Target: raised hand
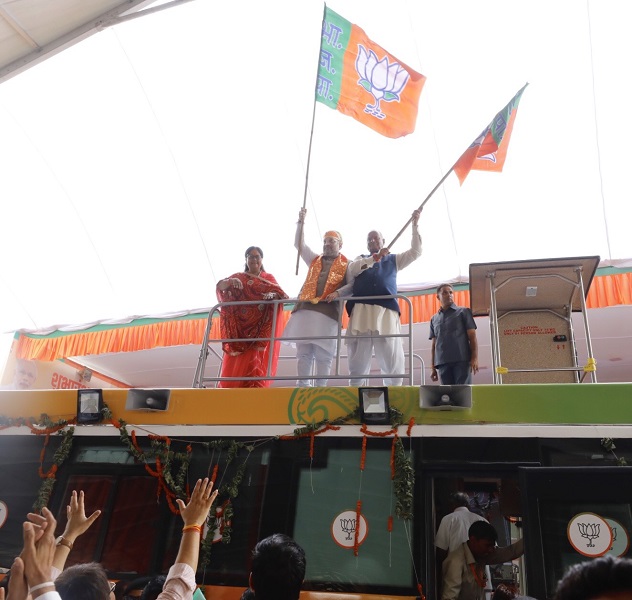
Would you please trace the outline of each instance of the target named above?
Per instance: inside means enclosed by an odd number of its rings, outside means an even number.
[[[415,228],[418,224],[419,218],[421,213],[421,209],[416,209],[412,214],[412,223]]]
[[[74,489],[70,499],[70,503],[67,507],[67,524],[63,536],[72,541],[87,531],[94,522],[101,514],[101,510],[96,510],[88,517],[86,517],[85,510],[85,499],[83,490],[77,493]]]
[[[185,526],[196,525],[203,526],[208,516],[211,506],[218,494],[217,490],[213,491],[213,482],[208,478],[197,481],[188,504],[186,504],[180,499],[176,500],[179,506],[181,515]]]
[[[51,583],[51,568],[54,558],[56,548],[54,536],[56,521],[48,508],[44,507],[42,511],[43,522],[38,526],[29,520],[23,524],[24,547],[21,556],[24,566],[24,572],[28,584],[31,589],[33,599],[46,592],[55,589],[53,585],[41,587],[43,583]],[[39,589],[34,590],[35,586]]]
[[[24,572],[24,563],[21,557],[17,557],[14,561],[11,567],[9,583],[7,593],[7,600],[25,600],[29,594],[28,586]],[[5,596],[0,596],[0,600],[2,600]],[[1,590],[4,594],[4,589]]]

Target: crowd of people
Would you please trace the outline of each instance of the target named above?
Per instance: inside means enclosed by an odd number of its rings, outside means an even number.
[[[86,517],[84,493],[73,491],[67,510],[67,524],[61,536],[55,536],[56,520],[48,508],[44,508],[41,514],[29,513],[23,525],[23,549],[12,565],[9,573],[0,584],[0,600],[114,600],[119,597],[135,597],[136,581],[127,585],[123,596],[116,594],[117,581],[110,581],[103,566],[96,562],[82,563],[63,568],[77,538],[88,530],[102,512],[98,510]],[[217,494],[210,479],[197,480],[188,502],[176,499],[183,522],[182,535],[176,560],[166,575],[145,578],[138,597],[142,600],[197,600],[205,597],[196,583],[196,574],[203,528]],[[298,600],[301,586],[305,577],[306,563],[304,550],[294,540],[283,534],[275,534],[258,542],[253,551],[248,587],[241,597],[245,599],[268,600]]]
[[[29,513],[23,525],[23,550],[15,559],[9,573],[0,584],[0,600],[112,600],[135,597],[145,600],[201,600],[205,597],[196,582],[196,576],[202,531],[217,493],[210,479],[197,480],[188,502],[177,500],[183,524],[180,546],[174,563],[166,574],[136,580],[127,585],[122,595],[116,593],[117,582],[109,580],[103,565],[93,562],[81,563],[65,568],[67,558],[77,538],[88,530],[102,512],[98,510],[86,517],[83,492],[73,492],[67,510],[67,523],[62,535],[55,537],[56,521],[49,509],[44,508],[41,514]],[[443,600],[484,600],[491,591],[491,600],[535,599],[520,595],[516,586],[501,584],[493,590],[486,572],[486,565],[509,561],[523,554],[523,540],[504,548],[496,547],[497,533],[493,526],[483,518],[470,512],[462,501],[465,495],[456,494],[453,498],[455,510],[442,519],[436,538],[438,562],[442,567],[441,585],[437,597]],[[241,600],[298,600],[306,573],[306,556],[302,546],[285,534],[277,533],[260,540],[253,549],[247,588],[242,594]],[[632,559],[604,556],[576,564],[569,568],[556,586],[554,600],[626,600],[632,597]]]
[[[303,207],[299,214],[294,245],[308,268],[308,272],[288,322],[283,330],[282,303],[264,301],[289,299],[276,280],[263,266],[263,250],[253,245],[245,251],[246,262],[244,270],[219,281],[216,288],[218,300],[223,304],[220,313],[220,332],[223,343],[223,359],[219,387],[269,387],[277,370],[280,340],[296,347],[297,383],[299,387],[326,386],[338,348],[338,330],[344,298],[349,319],[346,335],[350,386],[366,386],[374,351],[385,385],[402,385],[405,366],[404,352],[401,340],[400,308],[395,296],[397,292],[397,274],[421,256],[422,246],[418,226],[420,210],[412,213],[412,237],[410,249],[392,255],[381,232],[374,230],[367,235],[367,253],[350,260],[342,253],[343,237],[339,231],[332,230],[325,232],[321,254],[306,245],[303,235],[306,211]],[[442,284],[436,292],[441,307],[429,326],[432,345],[432,380],[447,384],[471,383],[471,374],[478,372],[478,347],[476,339],[476,325],[469,309],[454,305],[452,285]]]

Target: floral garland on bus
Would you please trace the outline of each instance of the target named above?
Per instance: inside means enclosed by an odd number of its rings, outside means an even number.
[[[118,428],[121,442],[139,463],[143,464],[148,473],[157,479],[157,497],[164,495],[170,510],[175,514],[179,513],[175,498],[189,499],[187,477],[194,444],[199,445],[208,450],[226,452],[224,473],[244,447],[248,453],[229,482],[218,484],[220,496],[227,499],[222,504],[221,512],[224,522],[221,541],[228,544],[231,540],[233,509],[232,502],[237,495],[246,469],[246,463],[256,444],[223,439],[203,442],[188,442],[184,452],[173,451],[170,437],[149,434],[150,449],[141,448],[135,430],[128,431],[128,424],[121,419],[115,419],[107,405],[103,409],[103,421]],[[32,510],[39,512],[49,502],[56,480],[56,474],[70,454],[72,449],[75,419],[52,421],[45,413],[38,418],[8,418],[0,416],[0,430],[10,427],[28,426],[33,434],[45,436],[41,452],[38,471],[42,481]],[[409,520],[412,516],[412,496],[414,484],[414,472],[410,458],[406,453],[397,431],[402,422],[402,413],[390,406],[391,429],[383,432],[373,432],[362,424],[363,437],[361,459],[361,470],[366,462],[367,436],[376,437],[393,436],[391,456],[391,472],[396,500],[396,515],[400,518]],[[257,441],[262,444],[273,439],[292,440],[310,437],[310,457],[313,458],[315,437],[329,430],[339,429],[341,425],[359,420],[359,408],[347,415],[331,421],[326,420],[295,429],[292,435],[284,435]],[[208,531],[202,543],[199,567],[204,568],[208,563],[217,525],[216,510],[212,507],[207,525]],[[52,458],[52,465],[45,471],[44,464],[51,434],[58,434],[62,439]],[[216,481],[219,465],[219,459],[214,465],[211,478]],[[414,422],[412,418],[406,431],[409,437]],[[392,526],[392,515],[389,519],[389,531]]]
[[[45,436],[43,447],[40,453],[38,472],[39,476],[43,480],[33,506],[34,512],[40,512],[43,507],[47,505],[53,490],[56,479],[56,474],[58,470],[71,453],[74,429],[67,426],[75,423],[76,419],[67,420],[61,419],[54,422],[45,414],[41,414],[38,421],[34,417],[14,419],[0,416],[0,430],[14,427],[27,426],[34,435]],[[62,436],[62,442],[53,455],[52,464],[48,470],[44,472],[44,461],[51,434],[56,434]]]
[[[397,432],[399,427],[403,424],[403,413],[389,405],[389,414],[391,429],[383,432],[372,432],[363,424],[360,429],[364,434],[363,438],[360,467],[363,471],[366,460],[366,444],[367,436],[378,437],[384,437],[393,436],[391,455],[391,472],[396,500],[396,516],[407,521],[412,518],[412,514],[414,479],[414,471],[410,458],[406,453],[401,439]],[[278,436],[281,440],[289,440],[310,437],[310,458],[314,457],[314,449],[315,437],[329,430],[338,430],[340,426],[351,421],[358,421],[360,417],[359,407],[352,412],[345,416],[331,421],[325,420],[296,429],[293,435]],[[410,437],[415,418],[410,418],[407,429],[407,435]]]

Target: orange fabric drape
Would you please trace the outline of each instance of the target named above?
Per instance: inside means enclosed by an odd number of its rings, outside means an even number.
[[[51,361],[68,357],[111,352],[129,352],[178,345],[200,345],[203,339],[207,317],[197,319],[165,321],[149,324],[120,327],[98,331],[72,333],[53,336],[20,335],[17,341],[17,357],[32,360]],[[597,276],[593,280],[586,301],[587,309],[621,305],[632,305],[632,272]],[[436,294],[432,291],[428,293],[410,297],[414,323],[427,322],[438,309]],[[461,306],[470,306],[469,290],[456,290],[454,302]],[[402,325],[410,323],[410,317],[407,303],[400,301]],[[211,339],[220,339],[219,320],[214,318],[210,335]],[[290,311],[284,311],[282,317],[285,323],[290,318]],[[346,327],[348,320],[345,313],[342,326]]]
[[[586,300],[587,308],[599,308],[608,306],[625,305],[632,305],[632,272],[620,274],[604,275],[594,277]]]
[[[56,337],[20,335],[17,344],[17,357],[30,360],[51,361],[66,357],[115,352],[129,352],[176,345],[200,345],[203,339],[207,318],[161,322],[143,325],[133,325],[98,331],[73,333]],[[220,339],[219,319],[215,318],[212,323],[210,339]],[[290,311],[286,311],[281,315],[284,323],[289,319]]]

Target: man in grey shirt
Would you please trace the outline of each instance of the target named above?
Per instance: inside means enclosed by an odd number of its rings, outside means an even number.
[[[443,385],[463,384],[471,384],[472,374],[478,373],[478,346],[476,334],[476,325],[469,309],[454,304],[454,292],[451,284],[441,284],[437,289],[437,297],[441,305],[438,313],[433,316],[430,322],[430,330],[432,366],[431,379],[435,382],[440,378]]]

